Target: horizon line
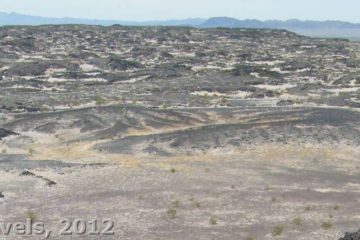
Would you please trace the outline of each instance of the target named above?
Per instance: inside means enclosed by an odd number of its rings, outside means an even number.
[[[215,16],[206,18],[196,17],[191,17],[172,19],[162,19],[140,20],[130,20],[118,19],[96,18],[91,18],[73,17],[69,16],[59,17],[46,16],[27,14],[29,13],[23,13],[11,11],[12,12],[2,11],[0,9],[0,13],[4,13],[9,15],[13,14],[14,15],[20,15],[32,17],[45,18],[49,18],[61,20],[62,19],[87,20],[98,21],[112,21],[136,23],[157,22],[175,21],[190,20],[203,20],[205,21],[214,18],[226,18],[235,19],[240,21],[249,20],[254,20],[262,22],[275,21],[280,21],[285,22],[295,20],[305,22],[339,22],[355,24],[360,24],[360,22],[355,22],[343,20],[334,19],[320,20],[301,19],[297,18],[292,18],[281,20],[283,19],[269,19],[261,20],[257,18],[245,18],[243,19],[235,17],[227,16]]]

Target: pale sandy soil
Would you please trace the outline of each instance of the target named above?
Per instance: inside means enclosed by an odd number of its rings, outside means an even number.
[[[112,218],[116,223],[116,237],[101,237],[100,239],[190,239],[245,239],[250,236],[256,239],[298,239],[302,240],[315,239],[329,240],[338,239],[345,231],[357,229],[360,216],[360,179],[358,175],[360,164],[360,147],[346,144],[324,144],[291,142],[281,145],[272,143],[214,150],[202,154],[180,155],[164,157],[141,153],[133,155],[111,154],[94,150],[93,146],[103,141],[68,142],[76,138],[81,134],[79,129],[57,131],[55,134],[32,132],[23,132],[21,138],[27,137],[35,140],[12,150],[6,143],[13,141],[20,142],[20,137],[11,137],[1,142],[0,149],[7,149],[8,153],[27,154],[30,162],[48,159],[58,159],[64,162],[82,164],[68,168],[37,168],[29,170],[34,174],[56,182],[56,186],[48,187],[43,180],[33,177],[19,177],[21,169],[13,169],[9,171],[0,170],[0,188],[5,197],[0,205],[2,217],[8,221],[23,221],[30,211],[38,219],[45,222],[48,229],[53,231],[52,239],[68,239],[56,235],[60,228],[59,221],[63,218]],[[153,130],[145,131],[133,130],[128,132],[128,136],[153,134]],[[273,235],[275,227],[284,227],[283,232],[278,236]],[[175,209],[176,213],[174,218],[168,214],[169,209]],[[323,228],[324,223],[330,223],[331,227],[327,229]],[[210,223],[210,219],[216,219],[216,225]],[[83,165],[101,163],[106,165]],[[85,239],[99,239],[89,236]],[[83,239],[78,236],[70,239]]]

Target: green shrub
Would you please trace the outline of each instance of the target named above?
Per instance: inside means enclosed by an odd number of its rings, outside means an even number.
[[[328,222],[323,222],[321,226],[322,229],[327,230],[331,229],[333,227],[333,223],[330,221],[326,221]]]
[[[107,103],[107,100],[99,96],[97,96],[96,95],[95,100],[96,105],[101,106],[99,105],[103,105]]]
[[[211,216],[209,220],[209,224],[212,225],[217,225],[218,224],[218,220],[215,216]]]
[[[167,211],[167,216],[171,219],[172,219],[176,218],[177,212],[177,210],[173,208],[169,208]]]
[[[296,226],[302,225],[302,220],[299,216],[297,219],[296,217],[293,221],[293,224],[298,225]]]
[[[279,236],[283,233],[284,229],[284,226],[282,225],[278,225],[274,227],[272,231],[272,235],[275,236]]]

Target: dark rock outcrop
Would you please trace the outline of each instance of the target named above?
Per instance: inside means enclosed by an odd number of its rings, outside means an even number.
[[[0,128],[0,140],[11,135],[15,135],[17,134],[13,132],[2,128]]]
[[[358,232],[352,233],[346,233],[344,238],[338,239],[341,240],[360,240],[360,229]]]

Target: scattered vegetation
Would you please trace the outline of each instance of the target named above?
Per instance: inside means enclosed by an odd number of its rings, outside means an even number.
[[[302,219],[299,217],[298,217],[293,220],[293,224],[298,226],[302,225]]]
[[[218,220],[215,216],[211,216],[209,220],[209,224],[212,225],[217,225],[218,224]]]
[[[172,204],[171,204],[173,208],[179,208],[180,206],[180,201],[178,200],[174,201],[173,200]]]
[[[327,230],[331,229],[333,227],[333,223],[330,221],[325,221],[327,222],[323,222],[321,226],[322,229]]]
[[[161,106],[162,109],[166,109],[170,107],[171,106],[167,103],[163,103]]]
[[[211,103],[211,99],[212,97],[208,94],[206,93],[203,97],[203,99],[206,104],[210,104]]]
[[[228,105],[228,101],[226,97],[222,97],[219,102],[219,105],[222,106],[227,106]]]
[[[107,102],[108,101],[100,96],[96,96],[95,98],[95,102],[97,106],[105,105]]]
[[[167,211],[167,216],[171,219],[175,219],[177,214],[177,210],[173,208],[169,208]]]
[[[278,236],[282,235],[283,232],[285,227],[282,225],[278,225],[274,227],[272,231],[272,235],[274,236]]]
[[[28,151],[29,155],[34,155],[35,154],[35,150],[31,148],[29,148]]]

